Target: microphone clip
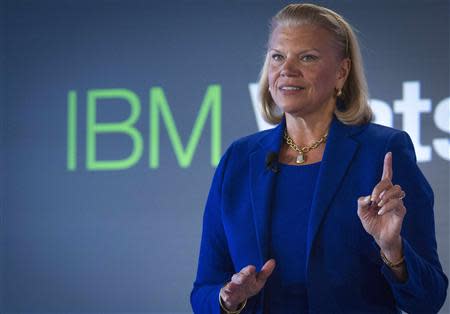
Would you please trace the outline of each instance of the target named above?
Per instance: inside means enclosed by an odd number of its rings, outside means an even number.
[[[279,172],[278,163],[278,154],[275,152],[269,152],[266,156],[265,164],[267,169],[273,172],[273,173],[277,173]]]

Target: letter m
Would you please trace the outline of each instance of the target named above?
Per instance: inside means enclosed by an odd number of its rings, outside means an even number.
[[[174,119],[162,88],[156,87],[150,89],[150,145],[149,164],[150,168],[158,168],[159,164],[160,130],[160,115],[166,127],[166,128],[180,167],[185,168],[190,166],[195,151],[207,119],[209,111],[211,114],[211,164],[216,167],[221,157],[221,89],[220,85],[210,85],[208,87],[185,149],[183,146]]]

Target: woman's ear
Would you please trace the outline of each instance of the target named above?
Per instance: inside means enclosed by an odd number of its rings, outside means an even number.
[[[350,72],[351,66],[351,60],[348,58],[343,58],[345,59],[341,60],[337,74],[337,86],[341,88],[345,85],[345,82]]]

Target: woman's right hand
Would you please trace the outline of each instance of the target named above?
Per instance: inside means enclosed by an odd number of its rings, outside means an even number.
[[[233,275],[230,282],[227,283],[220,291],[220,297],[228,310],[233,311],[237,309],[242,302],[251,297],[259,293],[259,292],[264,286],[267,280],[274,270],[276,264],[274,259],[270,259],[265,263],[260,272],[256,272],[255,266],[251,265],[244,267],[240,272]]]

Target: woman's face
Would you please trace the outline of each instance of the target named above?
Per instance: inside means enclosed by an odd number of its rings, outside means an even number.
[[[275,29],[270,40],[268,56],[269,60],[268,75],[270,93],[276,104],[287,114],[304,117],[309,114],[330,112],[334,111],[336,88],[342,88],[349,71],[350,63],[348,59],[340,59],[338,50],[333,44],[333,37],[326,29],[311,25],[303,25],[295,27],[280,26]]]

